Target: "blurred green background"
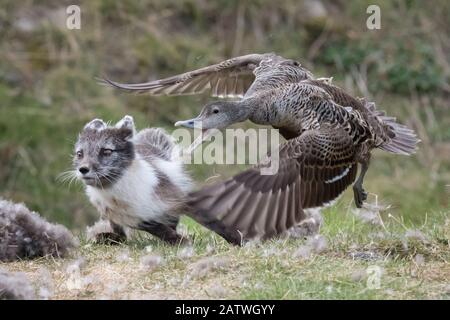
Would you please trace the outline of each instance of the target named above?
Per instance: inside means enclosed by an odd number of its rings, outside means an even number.
[[[210,100],[209,96],[181,97],[152,97],[131,95],[99,86],[94,80],[95,76],[106,75],[115,80],[125,82],[141,82],[166,76],[214,63],[233,56],[255,52],[273,52],[300,61],[318,77],[334,76],[334,82],[356,96],[365,96],[376,101],[378,106],[416,130],[422,141],[418,154],[409,158],[376,151],[366,181],[366,190],[378,194],[378,200],[391,207],[390,212],[419,225],[430,215],[448,211],[450,176],[450,28],[450,2],[445,0],[435,1],[280,1],[262,0],[240,1],[173,0],[133,1],[22,1],[2,0],[0,8],[0,197],[21,201],[51,220],[66,224],[74,229],[81,229],[96,218],[96,213],[86,200],[80,185],[70,185],[57,182],[57,175],[71,167],[71,152],[78,132],[86,122],[96,117],[117,122],[124,114],[133,114],[139,128],[147,126],[161,126],[171,130],[175,121],[195,116],[206,101]],[[189,168],[200,183],[214,174],[228,176],[240,170],[243,166],[196,166]],[[66,25],[66,6],[77,3],[81,8],[81,30],[67,30]],[[368,30],[366,26],[366,9],[372,3],[381,7],[381,30]],[[341,203],[351,205],[352,194],[348,190]]]

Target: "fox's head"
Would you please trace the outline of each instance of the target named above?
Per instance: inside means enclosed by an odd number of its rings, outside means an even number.
[[[99,188],[106,188],[110,186],[122,176],[124,172],[132,162],[135,156],[133,144],[131,140],[135,132],[134,122],[132,116],[126,116],[114,126],[108,126],[102,119],[95,119],[87,123],[79,135],[78,141],[75,145],[75,152],[73,164],[77,177],[87,185]]]

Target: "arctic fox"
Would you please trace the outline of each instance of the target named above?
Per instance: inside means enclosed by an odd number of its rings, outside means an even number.
[[[100,213],[102,219],[110,222],[112,232],[97,234],[97,241],[119,242],[126,240],[125,228],[132,228],[146,231],[159,238],[171,244],[176,244],[183,240],[176,230],[180,215],[185,208],[186,197],[191,188],[191,179],[184,169],[178,148],[171,138],[162,128],[148,128],[136,133],[132,116],[126,116],[114,126],[110,126],[100,119],[94,119],[87,124],[79,135],[75,148],[75,153],[73,163],[78,178],[83,181],[86,186],[86,193],[90,201]]]

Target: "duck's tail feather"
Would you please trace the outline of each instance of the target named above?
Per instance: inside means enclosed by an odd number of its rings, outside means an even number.
[[[417,145],[420,141],[417,137],[416,133],[411,129],[399,123],[395,122],[395,118],[385,117],[390,119],[385,120],[381,117],[386,124],[390,127],[394,135],[388,142],[380,146],[380,148],[386,151],[397,154],[409,155],[414,154],[417,150]]]
[[[385,112],[381,110],[377,110],[374,102],[369,102],[362,98],[363,105],[371,112],[379,119],[380,119],[384,126],[387,127],[389,139],[384,143],[379,146],[380,149],[396,154],[410,155],[415,153],[417,150],[417,144],[420,142],[415,131],[397,122],[395,117],[386,116]]]

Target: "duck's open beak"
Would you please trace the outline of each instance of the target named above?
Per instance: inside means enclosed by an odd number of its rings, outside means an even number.
[[[177,127],[180,126],[188,128],[196,128],[201,129],[201,123],[202,123],[201,119],[197,118],[193,118],[193,119],[181,121],[177,121],[174,125]]]
[[[200,129],[201,133],[199,135],[187,149],[186,151],[189,155],[191,153],[207,139],[210,137],[214,130],[204,129],[202,127],[202,121],[199,117],[188,120],[180,121],[175,122],[175,126],[180,126],[188,128],[196,129]]]

